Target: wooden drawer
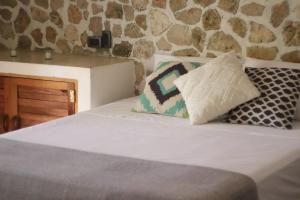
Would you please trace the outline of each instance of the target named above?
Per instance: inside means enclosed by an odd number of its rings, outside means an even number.
[[[6,117],[5,114],[5,96],[4,83],[5,79],[4,77],[0,77],[0,134],[5,132],[4,128],[5,118]]]
[[[74,102],[70,102],[70,95],[69,91],[75,89],[71,87],[68,91],[62,84],[62,89],[54,89],[38,87],[30,86],[18,85],[18,103],[17,101],[18,107],[18,115],[21,121],[21,128],[30,126],[45,122],[62,117],[64,117],[75,113],[75,107]]]
[[[76,83],[56,80],[39,79],[16,77],[8,77],[0,76],[0,133],[1,133],[38,124],[52,120],[74,114],[76,110]],[[6,122],[6,127],[9,126],[9,130],[4,130],[4,125],[3,121]],[[7,116],[9,121],[7,124]],[[4,100],[8,99],[7,102]]]

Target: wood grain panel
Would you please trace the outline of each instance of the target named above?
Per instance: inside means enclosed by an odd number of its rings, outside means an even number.
[[[4,107],[5,100],[5,96],[4,85],[4,77],[0,77],[0,114],[3,114],[4,112],[5,105]]]
[[[0,89],[3,89],[4,87],[4,77],[0,77]]]
[[[50,109],[40,108],[28,106],[19,106],[19,111],[22,112],[34,114],[47,115],[54,116],[57,117],[55,118],[64,117],[68,115],[68,110],[58,109]]]
[[[27,99],[20,99],[22,98],[18,99],[18,108],[19,112],[22,112],[35,114],[48,115],[52,116],[63,117],[68,115],[68,104],[66,103],[56,102],[46,101]]]
[[[3,119],[5,112],[5,77],[0,77],[0,134],[4,133],[5,131],[3,127]]]
[[[21,127],[23,128],[39,124],[45,122],[46,122],[57,119],[58,118],[54,116],[44,115],[35,114],[25,113],[19,113],[19,115],[21,118]]]
[[[18,105],[21,106],[28,106],[40,108],[49,109],[57,108],[58,109],[67,109],[68,107],[67,103],[56,102],[48,101],[44,101],[31,99],[27,99],[19,98],[18,101]]]
[[[4,96],[5,95],[4,88],[0,88],[0,96]]]
[[[37,93],[47,95],[51,95],[64,96],[68,96],[67,90],[51,89],[48,88],[34,87],[20,85],[19,87],[18,85],[18,89],[19,93]]]
[[[77,102],[70,102],[69,91],[76,91],[77,86],[77,82],[73,80],[55,79],[44,77],[37,77],[17,76],[6,74],[0,74],[0,134],[5,132],[3,129],[3,116],[5,116],[7,126],[9,131],[15,130],[19,128],[27,127],[70,115],[76,113]]]
[[[39,88],[43,88],[55,90],[70,90],[75,88],[74,83],[70,83],[57,81],[58,82],[54,81],[38,80],[32,79],[18,78],[14,78],[13,80],[14,84],[18,85],[19,86],[25,86]]]
[[[5,102],[4,89],[0,89],[0,114],[3,114],[4,112],[5,105],[4,104]]]
[[[40,80],[27,80],[18,78],[16,79],[18,104],[18,115],[21,119],[21,127],[26,127],[38,124],[62,117],[64,117],[74,113],[74,104],[69,103],[69,96],[68,89],[72,89],[76,86],[71,83],[59,82]]]
[[[67,91],[58,90],[44,89],[28,87],[19,87],[18,92],[18,97],[24,99],[29,99],[47,101],[58,102],[67,103],[68,101],[68,95]]]

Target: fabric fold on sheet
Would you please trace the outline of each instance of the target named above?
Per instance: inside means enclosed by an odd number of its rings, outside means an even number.
[[[18,199],[27,200],[44,200],[48,199],[59,200],[77,199],[94,200],[193,200],[258,200],[256,185],[252,179],[244,175],[227,171],[205,167],[174,164],[136,159],[125,157],[107,155],[35,144],[4,139],[0,139],[0,200],[14,200]]]

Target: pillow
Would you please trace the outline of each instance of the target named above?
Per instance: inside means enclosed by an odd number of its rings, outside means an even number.
[[[138,112],[156,113],[166,115],[187,118],[188,116],[184,100],[182,98],[179,91],[173,83],[174,80],[180,76],[202,65],[201,63],[187,62],[162,62],[158,67],[155,72],[148,76],[146,80],[146,85],[144,90],[135,106],[134,105],[133,111]]]
[[[182,76],[174,81],[175,84],[181,93],[186,104],[190,119],[192,124],[202,124],[212,120],[222,115],[231,109],[260,95],[259,91],[255,87],[244,72],[242,68],[242,61],[233,53],[226,53],[212,60],[200,68],[194,70],[185,75]]]
[[[171,61],[184,62],[191,62],[206,63],[211,60],[211,58],[201,57],[192,57],[184,56],[186,57],[180,56],[182,57],[169,55],[158,54],[154,54],[154,66],[157,67],[158,67],[160,63],[165,62]]]
[[[296,69],[300,69],[300,63],[292,63],[288,62],[274,61],[262,60],[251,58],[246,58],[244,63],[243,66],[245,68],[251,67],[258,68],[269,68],[267,67],[276,68],[285,68]],[[297,104],[297,106],[295,118],[300,121],[300,99],[299,97]]]
[[[287,129],[291,129],[293,122],[296,109],[296,104],[300,94],[300,70],[284,68],[246,68],[246,72],[250,78],[261,92],[261,96],[255,99],[237,107],[229,112],[227,121],[231,123],[243,124],[258,125]]]

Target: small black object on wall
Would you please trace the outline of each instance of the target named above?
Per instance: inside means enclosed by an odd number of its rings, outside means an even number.
[[[87,41],[88,47],[93,48],[107,48],[107,49],[112,47],[112,36],[110,31],[102,31],[102,32],[101,36],[89,36],[87,39]]]

